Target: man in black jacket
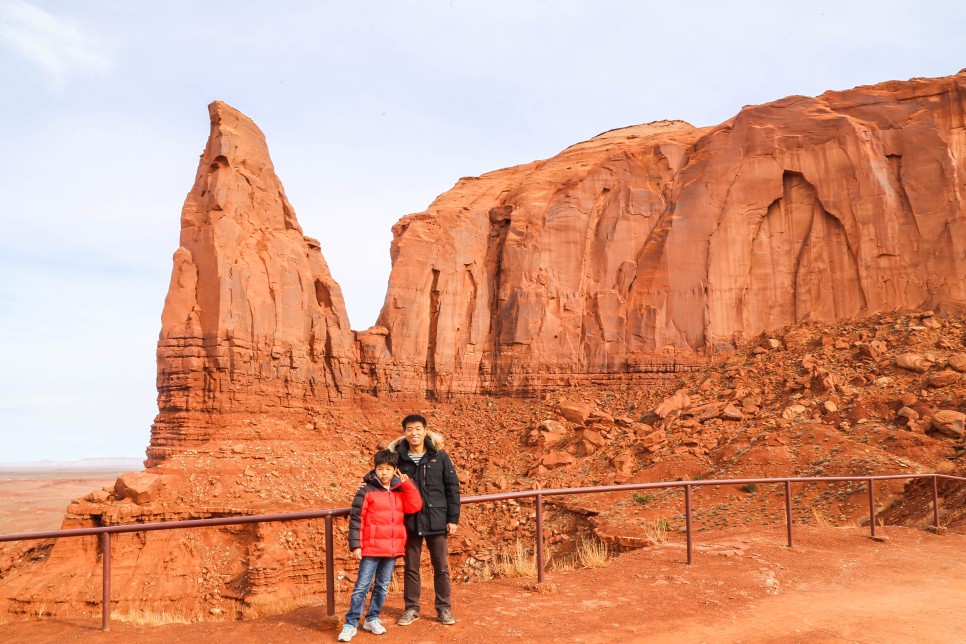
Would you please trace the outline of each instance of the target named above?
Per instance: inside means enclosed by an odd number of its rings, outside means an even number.
[[[422,416],[413,414],[402,420],[404,435],[390,444],[390,448],[399,454],[399,470],[411,478],[419,490],[423,500],[423,508],[419,513],[405,515],[407,541],[404,562],[404,594],[405,610],[397,623],[405,627],[420,617],[420,560],[423,542],[427,544],[434,573],[435,606],[440,622],[446,625],[456,624],[451,609],[451,582],[448,564],[448,552],[447,535],[457,533],[460,511],[460,483],[451,460],[443,449],[443,437],[436,432],[428,431],[426,419]]]

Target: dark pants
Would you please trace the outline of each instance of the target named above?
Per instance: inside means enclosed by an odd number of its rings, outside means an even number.
[[[416,534],[408,533],[404,563],[405,568],[404,577],[404,600],[406,609],[420,610],[420,593],[421,589],[420,562],[421,553],[424,539],[429,551],[434,574],[435,607],[438,614],[442,609],[451,610],[451,584],[448,563],[448,547],[446,534],[422,536]]]

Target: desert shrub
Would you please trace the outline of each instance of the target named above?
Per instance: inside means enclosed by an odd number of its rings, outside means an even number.
[[[631,496],[633,500],[636,504],[645,505],[654,499],[654,495],[649,493],[639,492],[634,492]]]
[[[739,489],[744,492],[750,494],[755,493],[758,488],[757,484],[753,483],[749,483],[742,485]]]

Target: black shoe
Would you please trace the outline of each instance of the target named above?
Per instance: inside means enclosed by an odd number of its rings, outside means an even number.
[[[449,609],[444,609],[439,612],[439,620],[442,624],[447,625],[455,625],[456,621]]]

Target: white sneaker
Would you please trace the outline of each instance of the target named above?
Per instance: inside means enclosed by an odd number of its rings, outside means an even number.
[[[378,618],[374,618],[373,620],[364,622],[362,628],[364,630],[376,635],[382,635],[386,633],[386,628],[383,626]]]
[[[357,628],[348,623],[344,625],[344,626],[338,637],[338,641],[343,642],[347,642],[351,641],[352,637],[357,634]]]

